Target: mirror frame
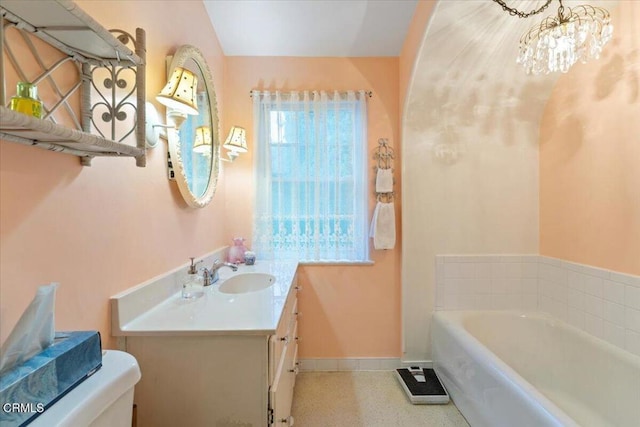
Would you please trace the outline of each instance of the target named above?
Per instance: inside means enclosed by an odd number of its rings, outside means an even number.
[[[201,51],[192,45],[184,45],[179,47],[171,59],[168,69],[168,77],[172,74],[175,67],[183,67],[189,60],[193,60],[200,69],[208,96],[211,127],[212,144],[211,167],[206,191],[200,196],[193,195],[189,187],[180,150],[179,140],[177,136],[179,129],[173,128],[168,133],[168,142],[170,157],[175,173],[175,179],[181,194],[189,207],[200,208],[207,206],[212,200],[216,190],[220,169],[220,155],[219,122],[216,97],[212,74]],[[169,109],[167,109],[167,123],[171,123],[171,117]]]

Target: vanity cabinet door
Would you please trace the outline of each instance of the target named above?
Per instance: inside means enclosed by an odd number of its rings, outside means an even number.
[[[286,346],[281,358],[275,380],[271,389],[270,397],[271,405],[273,412],[273,425],[276,427],[293,425],[293,419],[291,412],[295,379],[298,371],[296,363],[297,353],[297,342],[292,339]],[[290,332],[293,338],[297,332],[297,322],[293,325],[294,329]]]
[[[286,302],[282,317],[271,343],[270,366],[271,370],[270,375],[271,385],[269,393],[269,401],[273,416],[273,426],[278,427],[293,425],[294,421],[291,412],[294,385],[298,369],[297,362],[298,336],[298,326],[297,287],[294,283]]]
[[[275,335],[271,336],[270,340],[269,357],[269,384],[272,385],[275,380],[275,376],[278,370],[279,363],[285,350],[285,346],[296,338],[292,336],[293,326],[293,321],[298,317],[294,314],[297,312],[297,305],[296,290],[292,288],[287,298],[281,319],[276,330]]]

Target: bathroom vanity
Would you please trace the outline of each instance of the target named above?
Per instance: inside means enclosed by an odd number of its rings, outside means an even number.
[[[241,265],[236,273],[225,267],[219,270],[220,280],[205,289],[204,297],[194,300],[182,300],[180,293],[182,269],[140,285],[111,298],[112,320],[112,334],[119,337],[120,348],[135,356],[142,372],[142,378],[135,389],[138,425],[155,427],[183,425],[188,426],[244,427],[281,426],[292,425],[291,406],[297,368],[297,262],[257,262],[252,266]],[[255,290],[246,284],[269,275],[272,283],[267,286],[260,284]]]

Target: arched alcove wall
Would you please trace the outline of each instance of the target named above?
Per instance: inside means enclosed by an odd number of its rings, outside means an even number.
[[[515,61],[520,35],[542,18],[518,19],[507,14],[495,3],[488,1],[445,0],[437,3],[418,52],[404,107],[402,122],[403,147],[402,158],[403,227],[402,276],[403,357],[405,361],[430,360],[430,322],[435,300],[435,254],[539,254],[542,248],[549,248],[549,256],[567,255],[570,250],[557,250],[548,223],[557,225],[556,214],[568,221],[572,212],[558,212],[554,199],[540,191],[553,186],[546,175],[541,181],[540,170],[547,173],[547,166],[554,165],[556,174],[563,172],[551,147],[541,150],[547,142],[558,141],[556,119],[570,115],[565,109],[573,107],[566,99],[573,99],[571,94],[562,93],[562,87],[571,87],[570,91],[597,91],[596,82],[587,81],[591,86],[578,88],[572,78],[590,67],[597,69],[593,74],[605,74],[613,53],[607,51],[598,62],[576,66],[556,85],[559,75],[529,76]],[[632,1],[623,1],[618,9],[615,2],[605,2],[617,27],[617,36],[610,43],[614,47],[620,44],[618,37],[632,37],[633,24],[620,22],[620,17],[639,13]],[[630,93],[634,83],[630,61],[638,61],[637,40],[634,47],[625,45]],[[638,206],[637,191],[628,190],[628,206]],[[521,10],[531,10],[541,2],[531,1],[517,4]],[[623,180],[629,186],[637,175],[628,170]],[[565,99],[549,102],[550,97],[558,90]],[[624,106],[626,114],[633,114],[638,105],[636,96],[635,106]],[[578,98],[580,102],[598,102],[588,97]],[[629,218],[637,207],[624,212],[625,218]],[[586,262],[585,257],[579,256],[573,261]],[[636,219],[631,228],[637,230]],[[549,10],[557,8],[555,1]],[[577,123],[577,130],[585,123]]]

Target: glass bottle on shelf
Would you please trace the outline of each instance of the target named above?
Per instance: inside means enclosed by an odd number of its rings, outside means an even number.
[[[15,111],[38,118],[42,118],[42,102],[38,99],[37,92],[37,86],[27,82],[18,82],[17,87],[16,96],[12,97],[11,102],[11,110]]]

